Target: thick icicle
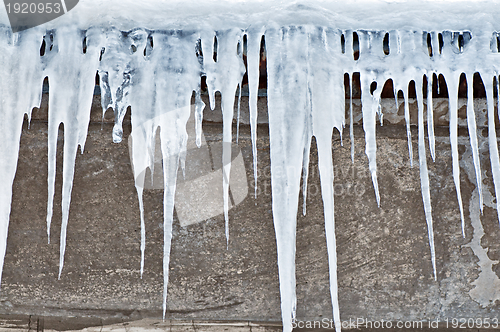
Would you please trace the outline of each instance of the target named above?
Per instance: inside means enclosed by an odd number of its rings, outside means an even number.
[[[2,94],[2,103],[0,103],[0,113],[2,117],[0,123],[0,175],[0,285],[7,244],[7,239],[12,197],[12,188],[17,166],[21,133],[25,114],[31,114],[32,108],[40,105],[41,99],[41,87],[43,79],[39,51],[39,46],[42,42],[40,30],[36,29],[27,30],[13,34],[9,28],[4,26],[0,30],[0,35],[4,39],[0,46],[0,60],[2,64],[0,71],[0,90]]]
[[[132,74],[141,62],[144,54],[140,50],[145,49],[147,34],[142,30],[134,30],[126,34],[114,29],[106,31],[103,50],[101,50],[101,58],[99,70],[101,81],[101,88],[106,92],[101,94],[103,106],[103,113],[109,106],[113,107],[115,115],[115,123],[113,129],[113,142],[117,143],[121,142],[123,133],[122,124],[127,108],[130,104],[129,95],[131,87]],[[136,190],[138,196],[141,225],[141,243],[140,248],[141,252],[140,271],[141,279],[144,271],[144,263],[146,240],[143,200],[143,190],[145,183],[144,176],[146,172],[143,172],[135,178]],[[140,169],[144,170],[147,166],[142,165],[136,160]]]
[[[252,149],[253,163],[254,185],[254,197],[257,198],[257,183],[258,179],[257,166],[257,109],[258,93],[260,69],[259,70],[260,62],[260,47],[263,33],[259,30],[257,31],[251,30],[247,32],[247,69],[249,93],[249,105],[250,121],[251,133]]]
[[[141,62],[131,79],[132,83],[130,98],[132,106],[132,124],[133,128],[132,137],[133,165],[139,197],[141,200],[145,169],[151,166],[152,161],[150,151],[154,150],[156,140],[155,135],[159,126],[160,134],[164,176],[164,240],[163,263],[164,280],[163,303],[163,316],[165,316],[166,310],[170,255],[174,202],[178,168],[185,156],[187,139],[186,124],[190,115],[190,103],[193,90],[198,90],[201,71],[201,67],[194,51],[194,46],[198,38],[195,34],[185,35],[174,32],[174,34],[154,33],[149,37],[154,41],[154,48]],[[155,78],[155,83],[152,87],[150,82],[151,77]],[[150,100],[152,104],[144,104],[144,100]]]
[[[376,117],[378,112],[380,101],[380,96],[382,89],[382,85],[378,84],[375,90],[371,93],[371,86],[373,82],[378,82],[379,77],[377,75],[376,71],[371,69],[360,69],[361,92],[361,96],[363,120],[363,127],[365,134],[365,153],[367,156],[369,163],[369,169],[371,176],[377,203],[380,207],[380,197],[378,185],[377,174],[376,151],[377,153],[376,132]],[[374,36],[369,32],[359,32],[359,48],[360,56],[368,57],[372,55],[372,45],[371,40]]]
[[[482,182],[481,169],[479,156],[477,134],[477,128],[476,124],[474,108],[473,91],[473,73],[468,73],[466,77],[468,90],[467,95],[468,102],[467,105],[467,123],[468,127],[469,135],[473,158],[474,166],[476,177],[476,182],[478,190],[479,200],[479,207],[482,214],[483,210],[483,205]]]
[[[425,145],[424,118],[423,91],[422,92],[423,84],[422,77],[418,77],[415,82],[418,108],[418,141],[419,163],[421,186],[421,191],[427,225],[429,245],[431,254],[431,259],[433,268],[434,280],[438,281],[437,279],[435,251],[433,225],[432,209],[430,193],[429,176],[427,166],[427,159]]]
[[[336,331],[340,332],[341,328],[340,312],[338,302],[337,261],[334,209],[334,189],[333,185],[334,177],[332,153],[332,135],[334,127],[341,133],[345,123],[345,105],[343,79],[342,72],[338,65],[337,46],[340,39],[337,32],[322,29],[314,30],[310,33],[309,61],[311,70],[308,76],[312,105],[312,133],[315,137],[318,150],[318,162],[324,211],[326,240],[328,253],[331,300]],[[335,59],[332,63],[331,59]]]
[[[49,77],[49,91],[50,95],[49,106],[49,196],[47,222],[50,229],[51,210],[54,192],[55,174],[55,157],[57,146],[57,138],[60,124],[64,124],[63,184],[62,189],[62,220],[60,246],[59,279],[63,268],[67,229],[76,155],[79,146],[83,149],[85,143],[90,117],[90,113],[95,81],[95,74],[98,68],[100,36],[97,30],[89,30],[85,32],[74,28],[60,28],[54,35],[54,43],[52,50],[48,50],[44,58],[46,62],[45,74]],[[82,51],[82,40],[85,36],[86,40],[86,51]]]
[[[305,123],[306,123],[307,97],[306,93],[296,93],[296,91],[306,91],[307,56],[304,46],[307,42],[307,36],[302,28],[290,27],[288,28],[268,28],[266,35],[267,69],[268,73],[268,97],[271,173],[273,218],[276,234],[281,301],[281,308],[283,327],[283,332],[291,332],[296,310],[296,282],[295,275],[296,225],[297,209],[304,149],[307,143]]]
[[[216,91],[220,91],[222,96],[221,106],[223,115],[223,150],[222,155],[223,177],[224,217],[225,219],[225,230],[227,246],[229,245],[229,219],[228,215],[229,207],[229,187],[231,164],[232,124],[234,112],[234,102],[236,90],[242,80],[245,70],[242,54],[234,51],[238,43],[242,43],[242,32],[238,28],[225,31],[221,31],[217,33],[217,62],[211,56],[204,56],[204,67],[207,77],[207,84],[210,96],[214,96]],[[206,43],[207,38],[202,38],[202,49],[210,49]],[[211,97],[211,106],[213,104]]]
[[[453,175],[458,201],[461,220],[462,234],[465,238],[465,224],[460,184],[460,172],[458,148],[458,87],[460,72],[455,72],[444,75],[447,83],[449,99],[450,136],[450,140],[452,155],[452,161]]]
[[[345,102],[343,96],[343,74],[331,61],[339,35],[335,32],[307,26],[268,30],[266,36],[269,41],[268,54],[268,67],[269,89],[268,93],[271,154],[271,169],[273,213],[277,243],[283,328],[285,332],[291,331],[296,309],[295,280],[295,257],[296,219],[301,170],[305,175],[311,140],[311,135],[315,135],[318,149],[320,175],[324,206],[326,235],[329,259],[331,296],[336,329],[340,331],[340,316],[338,305],[337,268],[333,197],[333,166],[331,145],[332,133],[334,127],[341,131],[345,120]]]
[[[130,48],[137,51],[129,55],[129,64],[124,67],[123,78],[125,78],[127,72],[130,72],[129,85],[125,79],[120,82],[120,74],[117,72],[117,81],[110,81],[110,87],[111,91],[125,90],[125,83],[129,86],[127,97],[123,102],[132,106],[132,132],[129,137],[132,146],[131,161],[134,173],[135,185],[139,204],[141,231],[141,244],[140,248],[141,252],[140,273],[141,279],[144,271],[144,265],[146,241],[146,236],[143,201],[143,189],[145,185],[145,177],[146,169],[151,168],[153,163],[150,150],[154,151],[155,145],[151,146],[151,139],[147,138],[153,134],[153,128],[151,122],[147,119],[155,119],[153,111],[152,113],[154,92],[154,87],[143,80],[147,80],[147,75],[153,75],[148,66],[150,58],[149,53],[146,55],[140,50],[147,49],[147,33],[141,30],[136,30],[131,36],[132,38],[124,41],[124,49]],[[107,68],[107,57],[111,55],[105,52],[101,64],[102,68]],[[111,44],[106,47],[110,48]]]
[[[131,79],[131,73],[137,66],[138,57],[143,55],[140,50],[144,49],[147,35],[143,30],[134,30],[125,34],[115,29],[109,29],[105,34],[104,48],[101,51],[101,59],[99,68],[99,72],[101,81],[101,88],[105,93],[101,92],[101,98],[104,113],[108,107],[113,107],[115,118],[115,123],[113,129],[113,142],[118,143],[122,141],[123,132],[122,125],[127,109],[130,103],[129,98],[129,94]]]
[[[376,76],[372,73],[366,71],[361,73],[362,106],[363,120],[363,127],[365,134],[365,152],[369,161],[369,168],[376,197],[377,205],[380,206],[380,196],[378,186],[377,174],[376,153],[377,148],[376,141],[376,118],[379,101],[375,96],[376,93],[380,94],[381,88],[379,87],[374,92],[374,96],[369,93],[372,81],[376,81]]]

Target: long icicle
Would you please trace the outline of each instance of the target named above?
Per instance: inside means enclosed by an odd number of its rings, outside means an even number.
[[[353,164],[354,162],[355,153],[354,132],[354,128],[353,121],[354,123],[353,116],[353,86],[354,82],[353,73],[352,70],[349,74],[350,82],[349,92],[350,110],[349,117],[350,115],[350,131],[351,151],[351,160]]]
[[[260,69],[260,46],[262,38],[262,32],[258,31],[249,31],[247,35],[247,69],[249,93],[249,103],[250,123],[252,147],[253,165],[254,187],[254,197],[257,198],[257,183],[258,179],[257,164],[257,121],[258,111],[257,106]]]
[[[286,59],[306,59],[307,55],[304,46],[307,42],[307,35],[299,28],[291,27],[273,29],[269,28],[266,32],[266,49],[267,53],[269,127],[271,170],[273,219],[276,237],[283,332],[292,332],[292,323],[296,317],[296,287],[295,264],[297,216],[303,153],[306,143],[306,124],[307,97],[305,93],[293,93],[298,90],[307,91],[304,87],[307,81],[306,75],[307,69],[304,61],[282,61]],[[288,74],[289,70],[295,70],[296,75],[290,80]],[[281,69],[277,64],[282,64]]]
[[[1,157],[0,166],[0,220],[0,285],[2,276],[4,262],[7,246],[7,241],[10,218],[14,179],[18,163],[23,122],[25,114],[31,114],[32,108],[40,105],[42,95],[41,88],[43,76],[38,48],[42,41],[41,35],[36,28],[23,31],[13,34],[10,27],[3,26],[0,30],[0,35],[11,42],[4,42],[0,44],[0,59],[2,63],[0,70],[0,90],[4,96],[9,96],[0,103],[0,113],[2,117],[0,124],[0,153]]]
[[[341,328],[340,314],[338,300],[337,259],[334,210],[334,168],[332,154],[332,136],[334,127],[341,132],[345,123],[345,97],[343,76],[335,62],[339,58],[335,57],[336,44],[340,39],[337,32],[312,30],[309,40],[309,68],[308,83],[311,103],[312,125],[312,133],[315,137],[318,154],[318,165],[321,187],[321,193],[323,205],[326,238],[328,257],[331,301],[336,332],[340,332]],[[327,61],[333,55],[335,61]],[[306,144],[310,144],[310,140]]]
[[[60,239],[60,257],[58,278],[60,278],[64,264],[64,258],[66,246],[66,237],[74,175],[76,155],[79,147],[83,150],[87,134],[90,117],[90,113],[95,83],[95,77],[98,67],[100,36],[99,31],[90,29],[86,33],[87,49],[85,54],[81,49],[81,40],[82,32],[74,27],[58,29],[54,41],[57,50],[52,61],[48,65],[45,72],[51,79],[49,87],[49,93],[51,97],[49,101],[49,175],[48,179],[49,187],[48,214],[51,210],[53,198],[55,179],[55,157],[59,124],[64,123],[64,144],[62,198],[62,219]],[[73,89],[71,95],[62,95],[59,86],[71,86]],[[47,218],[48,227],[50,225],[51,213]]]
[[[372,95],[370,95],[370,88],[371,82],[375,80],[374,78],[366,77],[370,73],[366,72],[363,72],[361,78],[363,125],[365,136],[365,152],[369,161],[369,168],[376,197],[377,205],[380,206],[380,197],[378,185],[377,175],[376,152],[377,148],[376,141],[376,119],[378,103],[376,103]]]
[[[473,73],[466,73],[467,89],[468,87],[467,98],[468,101],[467,106],[467,122],[472,153],[473,159],[476,178],[476,182],[479,196],[479,207],[482,215],[483,209],[482,180],[480,161],[478,147],[477,133],[477,129],[474,109],[473,90]],[[463,236],[465,237],[465,232],[463,232]]]
[[[341,328],[340,314],[338,300],[337,260],[334,208],[334,188],[333,186],[334,176],[331,143],[331,136],[332,132],[330,130],[330,135],[318,136],[317,142],[318,152],[318,163],[320,174],[321,188],[324,211],[325,225],[325,230],[327,245],[329,269],[330,292],[335,326],[336,332],[340,332]]]
[[[483,80],[485,88],[487,100],[488,116],[488,133],[489,151],[495,192],[497,212],[498,219],[500,225],[500,162],[496,132],[495,123],[495,115],[494,104],[493,87],[492,80],[491,76],[487,76],[487,78]],[[496,75],[497,87],[497,91],[499,85],[498,81],[499,77]],[[500,107],[500,99],[498,102]]]
[[[421,191],[427,225],[429,245],[431,254],[431,259],[433,268],[434,280],[437,280],[436,264],[433,225],[432,210],[431,202],[429,179],[426,156],[425,141],[423,106],[423,94],[422,90],[423,86],[422,78],[416,80],[416,89],[418,108],[418,141],[419,163],[421,186]]]
[[[445,76],[448,88],[449,106],[450,130],[450,138],[452,157],[453,178],[454,180],[459,207],[461,220],[462,233],[465,238],[465,224],[460,184],[460,168],[459,164],[458,141],[458,86],[460,73],[451,73]]]

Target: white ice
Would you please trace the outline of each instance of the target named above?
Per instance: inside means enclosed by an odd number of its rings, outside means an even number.
[[[498,58],[497,39],[499,9],[494,1],[477,1],[473,7],[461,1],[426,2],[402,1],[355,1],[351,3],[315,0],[304,3],[289,1],[183,1],[81,0],[78,6],[62,17],[44,25],[12,35],[8,28],[5,12],[0,12],[0,57],[2,61],[0,80],[3,101],[0,106],[0,175],[0,277],[5,253],[14,179],[24,115],[40,104],[42,80],[48,76],[50,90],[48,136],[48,183],[47,228],[49,239],[55,186],[57,140],[61,123],[64,130],[62,205],[59,278],[63,268],[72,187],[77,149],[85,145],[96,72],[100,73],[103,111],[112,106],[116,115],[112,138],[117,144],[123,137],[122,122],[129,105],[132,111],[132,156],[141,227],[141,277],[143,272],[146,244],[145,213],[142,199],[146,170],[153,169],[156,135],[160,135],[164,175],[164,241],[163,264],[164,275],[163,312],[167,307],[167,291],[176,179],[179,166],[184,172],[187,136],[186,127],[194,91],[196,140],[201,145],[201,126],[205,104],[201,100],[200,76],[206,76],[211,108],[215,106],[215,92],[220,91],[223,116],[223,196],[226,242],[229,247],[229,190],[231,163],[232,128],[236,94],[245,72],[243,59],[245,34],[254,176],[257,184],[257,101],[261,39],[264,35],[266,44],[273,217],[276,235],[283,329],[290,332],[296,315],[295,271],[296,225],[301,178],[305,211],[310,149],[313,135],[317,146],[329,265],[331,298],[336,329],[340,331],[340,310],[338,305],[337,260],[334,209],[332,135],[335,127],[342,135],[345,121],[344,74],[349,74],[351,158],[354,162],[354,146],[352,102],[354,72],[360,76],[365,149],[377,204],[382,205],[377,176],[377,113],[383,124],[380,104],[381,92],[386,81],[392,78],[395,92],[403,91],[410,165],[413,159],[409,99],[410,82],[415,84],[418,108],[418,150],[423,204],[434,278],[439,275],[439,264],[435,257],[431,189],[425,141],[424,109],[427,113],[428,142],[432,161],[436,158],[432,104],[433,76],[444,75],[449,96],[450,134],[453,174],[463,235],[466,228],[460,186],[457,105],[459,77],[465,73],[468,85],[467,122],[479,196],[482,186],[472,88],[473,75],[478,72],[484,83],[488,104],[488,135],[495,194],[500,196],[500,163],[494,121],[494,77],[498,85]],[[359,60],[354,60],[355,43],[354,32],[359,39]],[[387,33],[390,53],[385,54],[383,44]],[[43,38],[46,45],[45,55],[38,55]],[[424,87],[427,91],[427,108],[424,104]],[[497,211],[500,222],[500,202],[497,198]]]

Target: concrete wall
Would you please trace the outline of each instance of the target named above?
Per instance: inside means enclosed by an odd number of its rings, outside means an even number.
[[[462,238],[458,205],[451,172],[451,155],[447,127],[437,127],[436,163],[428,158],[435,232],[438,280],[434,282],[421,195],[416,140],[416,128],[412,128],[415,167],[410,167],[405,128],[401,124],[402,112],[390,107],[395,103],[390,99],[384,109],[388,122],[377,130],[379,181],[382,207],[377,207],[364,150],[364,135],[358,119],[355,126],[355,163],[351,163],[348,129],[344,130],[343,147],[338,132],[333,137],[335,173],[335,209],[337,240],[340,313],[342,320],[362,318],[373,320],[440,320],[456,318],[498,318],[500,313],[500,243],[500,232],[495,208],[487,141],[479,129],[486,209],[481,217],[478,209],[475,179],[466,129],[460,131],[459,143],[462,192],[466,218],[466,237]],[[162,296],[163,194],[161,190],[147,190],[144,195],[147,239],[144,277],[140,280],[140,217],[127,143],[131,123],[125,121],[125,140],[119,144],[111,143],[112,114],[108,111],[102,123],[99,102],[95,100],[91,123],[84,153],[77,156],[69,224],[65,264],[61,280],[57,280],[59,256],[60,207],[62,175],[62,129],[59,138],[55,205],[51,242],[47,244],[46,227],[47,173],[46,95],[41,109],[36,111],[30,128],[23,129],[18,169],[15,181],[7,251],[0,295],[0,312],[4,326],[16,326],[22,329],[41,317],[46,329],[54,328],[65,329],[161,317]],[[269,139],[265,116],[265,98],[260,98],[258,198],[254,200],[250,133],[247,125],[240,128],[239,146],[242,152],[249,189],[248,197],[229,211],[231,240],[226,250],[223,215],[183,227],[175,215],[170,268],[167,321],[214,320],[262,323],[261,328],[276,329],[276,322],[281,321],[276,247],[271,206]],[[297,224],[297,315],[299,320],[319,320],[332,317],[329,289],[327,257],[317,163],[317,153],[313,147],[306,217],[299,213]],[[221,140],[220,108],[207,112],[203,129],[208,146],[213,149]],[[447,110],[437,108],[436,119],[438,125],[447,125],[441,117]],[[478,100],[478,120],[484,108]],[[246,112],[245,99],[242,109]]]

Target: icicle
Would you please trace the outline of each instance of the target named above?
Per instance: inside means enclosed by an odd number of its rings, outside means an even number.
[[[365,132],[365,152],[369,161],[369,168],[376,197],[377,205],[380,206],[380,198],[378,186],[377,176],[376,153],[377,146],[376,145],[376,118],[378,103],[376,98],[369,93],[371,83],[376,80],[372,73],[366,72],[361,72],[361,79],[362,102],[363,124],[363,128]],[[373,93],[375,94],[377,90],[382,90],[379,88]]]
[[[214,61],[212,57],[204,56],[204,67],[207,77],[207,84],[210,96],[214,95],[216,91],[221,91],[222,99],[221,105],[223,118],[223,150],[222,154],[223,174],[223,187],[224,207],[225,229],[227,247],[229,244],[229,219],[228,215],[229,205],[229,189],[231,162],[232,124],[234,112],[234,98],[238,84],[241,84],[242,79],[245,69],[241,54],[237,54],[233,51],[235,45],[242,42],[241,30],[237,29],[217,33],[217,62]],[[203,49],[209,49],[206,45],[202,37],[202,45]]]
[[[140,271],[140,276],[142,279],[144,269],[145,248],[146,244],[145,240],[146,236],[143,200],[143,190],[145,183],[145,171],[148,167],[148,162],[144,155],[146,144],[144,136],[136,134],[137,130],[133,130],[129,137],[132,142],[132,149],[131,162],[134,173],[135,182],[135,186],[138,198],[140,215],[141,235],[141,243],[140,248],[141,252]],[[132,115],[132,121],[134,125],[135,117]],[[142,129],[138,125],[138,129]]]
[[[491,75],[480,75],[487,78],[483,80],[486,93],[488,112],[488,138],[490,159],[494,185],[495,191],[496,204],[498,219],[500,224],[500,162],[497,139],[496,135],[495,120],[495,115],[493,90],[492,77]],[[497,90],[498,88],[498,76],[496,76],[497,84]],[[500,100],[498,100],[499,105],[500,107]]]
[[[239,140],[240,119],[240,113],[241,95],[241,82],[240,85],[238,87],[238,94],[237,111],[237,127],[236,140],[236,144],[238,144]]]
[[[333,309],[333,314],[336,332],[340,332],[341,328],[340,313],[338,301],[337,263],[336,239],[335,230],[334,205],[334,190],[333,186],[334,176],[331,143],[332,127],[327,126],[315,126],[315,135],[317,139],[318,155],[318,164],[320,173],[321,189],[324,209],[325,229],[327,244],[329,267],[329,276],[331,301]],[[324,121],[324,119],[317,119],[320,121]]]
[[[310,151],[310,147],[311,143],[312,133],[308,133],[306,136],[306,141],[303,153],[302,179],[303,206],[303,210],[302,212],[305,217],[306,214],[307,201],[308,179],[309,171]],[[305,126],[310,126],[310,124],[308,125]]]
[[[16,172],[24,114],[30,114],[33,107],[39,107],[41,100],[41,87],[43,80],[39,50],[43,34],[37,29],[26,30],[12,35],[11,28],[3,26],[0,30],[0,36],[5,39],[0,45],[0,61],[2,65],[0,69],[0,90],[2,94],[2,103],[0,103],[0,113],[2,117],[0,124],[0,175],[0,285],[2,275],[7,242],[12,196],[12,188]]]
[[[353,116],[353,85],[354,83],[353,72],[350,72],[349,76],[350,80],[350,88],[349,92],[350,110],[349,114],[350,118],[350,131],[351,151],[351,158],[353,164],[354,162],[355,151],[354,136],[354,132],[353,121],[354,123]]]
[[[310,156],[310,149],[313,132],[312,113],[313,103],[312,99],[313,97],[312,93],[314,81],[314,73],[312,73],[311,62],[307,61],[306,66],[306,80],[305,85],[306,93],[305,91],[306,98],[305,113],[306,111],[304,133],[305,143],[303,153],[302,178],[303,184],[303,215],[306,216],[307,197],[309,168]],[[314,51],[310,49],[311,35],[310,27],[305,27],[308,37],[308,42],[305,46],[306,48],[307,60],[310,60],[311,52]]]
[[[45,72],[49,77],[49,92],[51,97],[49,101],[49,193],[47,225],[50,229],[55,179],[55,158],[59,126],[62,122],[64,126],[63,184],[62,189],[62,219],[60,249],[59,279],[63,268],[66,243],[66,236],[73,181],[75,162],[78,146],[83,150],[90,118],[90,112],[95,82],[95,74],[98,68],[99,56],[99,36],[95,30],[86,31],[87,45],[86,54],[82,50],[81,39],[83,35],[81,30],[66,28],[59,28],[55,34],[53,50],[47,52],[49,61]]]
[[[433,103],[433,74],[434,73],[430,72],[427,77],[428,86],[427,91],[427,122],[428,136],[430,152],[433,161],[435,162],[435,141],[434,126]]]
[[[123,120],[130,102],[129,97],[130,91],[133,87],[134,80],[138,80],[138,75],[134,72],[136,68],[140,69],[144,60],[144,56],[142,50],[146,47],[147,36],[146,32],[142,30],[134,30],[125,35],[120,31],[113,29],[106,32],[106,39],[104,51],[101,51],[101,58],[99,71],[101,82],[106,82],[100,86],[106,91],[105,96],[110,95],[102,100],[110,99],[108,102],[103,104],[103,113],[109,106],[113,106],[115,114],[115,123],[113,129],[113,142],[118,143],[122,141],[123,132],[122,125]],[[143,158],[139,154],[147,150],[146,143],[140,135],[136,135],[136,142],[132,142],[132,164],[134,169],[135,179],[135,184],[139,205],[141,232],[141,240],[140,249],[141,253],[140,268],[140,277],[142,278],[144,271],[146,236],[144,212],[143,199],[143,190],[145,183],[145,170],[151,165],[152,170],[154,163]],[[142,106],[148,108],[151,99],[144,99]],[[152,98],[151,94],[143,96],[147,98]],[[133,141],[133,134],[128,139]],[[141,124],[136,124],[139,128]]]
[[[141,253],[140,270],[140,277],[142,280],[144,269],[145,255],[146,235],[145,224],[144,211],[143,198],[143,194],[144,180],[141,186],[137,184],[137,178],[136,180],[136,190],[138,197],[139,206],[140,214],[141,236],[141,242],[140,249]]]
[[[323,201],[329,268],[331,301],[336,332],[340,332],[341,328],[340,314],[338,301],[337,260],[334,209],[334,189],[333,185],[334,177],[332,151],[332,138],[333,128],[337,128],[340,133],[345,123],[345,106],[343,77],[341,69],[337,66],[338,56],[336,52],[336,45],[340,39],[338,33],[330,30],[323,30],[310,34],[309,60],[310,68],[308,79],[310,88],[312,112],[312,126],[318,150],[318,166],[320,175],[322,199]]]
[[[349,120],[350,118],[349,132],[351,144],[351,160],[353,164],[354,162],[355,151],[354,132],[353,96],[354,80],[354,72],[352,69],[347,71],[349,78]],[[353,39],[353,32],[348,30],[342,32],[342,36],[344,36],[344,45],[340,45],[339,49],[342,54],[343,52],[342,60],[341,64],[346,67],[344,70],[353,66]],[[344,95],[345,97],[345,91],[343,91]],[[338,55],[338,49],[337,52]]]
[[[307,42],[307,36],[299,27],[280,28],[268,28],[266,35],[267,69],[268,73],[268,100],[271,170],[273,216],[277,245],[283,331],[292,332],[292,322],[295,318],[296,306],[295,256],[296,240],[296,222],[303,153],[307,141],[305,135],[306,111],[307,98],[306,93],[296,93],[296,91],[307,91],[304,87],[307,81],[306,73],[308,68],[304,62],[307,58],[304,46]]]
[[[113,143],[120,143],[122,140],[123,132],[122,123],[130,103],[129,96],[131,81],[131,73],[137,66],[139,57],[143,57],[143,52],[139,51],[144,49],[146,42],[147,34],[142,30],[134,30],[126,34],[115,29],[111,29],[106,32],[105,48],[101,49],[99,71],[101,83],[101,98],[103,109],[103,116],[108,107],[113,107],[115,118],[115,123],[113,129]]]
[[[467,122],[472,153],[476,177],[476,181],[479,197],[479,205],[481,213],[483,212],[483,206],[482,183],[481,168],[480,163],[478,147],[477,133],[477,129],[476,125],[474,108],[473,91],[473,73],[467,73],[466,76],[468,90],[467,97],[468,101],[467,106]],[[465,234],[462,235],[465,237]]]
[[[260,64],[260,48],[263,32],[250,30],[247,34],[247,69],[249,93],[249,105],[250,121],[251,133],[252,149],[253,163],[254,185],[254,197],[257,198],[257,183],[258,179],[257,164],[257,106],[258,95],[259,79],[260,72],[259,68]]]
[[[186,149],[187,137],[186,126],[191,111],[190,103],[193,90],[198,92],[201,68],[193,48],[198,38],[194,33],[185,35],[176,33],[168,34],[157,32],[150,36],[154,42],[154,48],[148,55],[138,62],[138,66],[131,79],[130,99],[132,108],[132,160],[137,189],[141,207],[142,190],[144,183],[144,174],[146,170],[153,162],[149,151],[154,151],[155,135],[159,126],[164,176],[164,239],[163,262],[164,283],[163,300],[163,316],[165,318],[167,298],[174,201],[178,169],[186,155]],[[156,84],[150,84],[152,76]],[[149,100],[152,104],[146,104],[144,100]]]
[[[46,218],[47,232],[48,242],[50,245],[50,234],[51,224],[53,213],[53,205],[55,190],[56,163],[57,140],[59,123],[51,123],[51,119],[49,115],[48,145],[48,178],[47,176],[48,191],[47,214]],[[57,126],[57,129],[53,129],[54,126]]]
[[[143,199],[143,189],[145,185],[145,176],[148,167],[153,175],[154,164],[152,160],[150,151],[155,149],[156,144],[151,147],[152,142],[148,137],[153,134],[152,120],[156,118],[153,112],[154,86],[145,80],[154,76],[153,72],[148,65],[150,60],[150,54],[143,51],[147,48],[148,36],[146,32],[142,30],[136,30],[129,34],[129,39],[116,45],[111,38],[108,41],[107,49],[112,48],[116,48],[125,51],[130,47],[134,52],[129,56],[128,61],[122,68],[123,74],[115,67],[112,67],[113,62],[112,58],[108,60],[109,53],[105,53],[101,62],[101,67],[105,68],[109,65],[119,72],[115,73],[116,78],[111,85],[111,91],[115,91],[124,90],[125,81],[120,81],[120,76],[125,77],[125,71],[130,71],[130,85],[128,89],[128,95],[125,104],[131,103],[132,111],[131,117],[132,125],[132,131],[128,139],[131,140],[130,146],[132,146],[131,161],[134,173],[135,185],[139,203],[141,231],[141,260],[140,264],[141,268],[140,274],[142,279],[145,262],[144,264],[146,241],[146,236],[144,212]],[[115,52],[110,52],[112,57]]]
[[[404,110],[406,126],[408,145],[409,156],[410,162],[410,167],[413,167],[413,151],[411,133],[411,128],[409,106],[408,89],[409,85],[410,84],[406,85],[406,90],[404,94]]]
[[[418,141],[419,165],[421,184],[421,191],[427,225],[429,245],[431,254],[431,259],[433,268],[434,280],[437,281],[435,250],[434,240],[433,225],[432,210],[430,192],[429,178],[427,166],[427,160],[425,145],[424,121],[423,108],[423,91],[422,93],[423,83],[422,78],[418,77],[415,83],[416,87],[418,110]]]
[[[460,74],[456,72],[445,75],[448,89],[449,103],[450,129],[450,139],[452,155],[452,160],[453,176],[456,190],[460,213],[462,230],[462,234],[465,238],[465,225],[461,192],[460,185],[460,169],[459,165],[458,142],[458,109],[457,105],[458,101],[458,86]]]

